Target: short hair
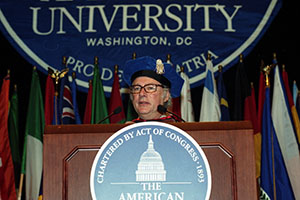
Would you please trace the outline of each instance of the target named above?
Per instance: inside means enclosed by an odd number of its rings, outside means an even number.
[[[172,99],[171,94],[170,94],[168,99],[166,102],[165,101],[163,106],[166,108],[170,107],[171,105],[172,107]],[[165,98],[166,92],[170,93],[170,90],[169,88],[164,88],[163,92],[164,90],[162,98]]]

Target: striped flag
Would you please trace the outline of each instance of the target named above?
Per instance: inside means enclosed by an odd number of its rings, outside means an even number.
[[[75,76],[75,72],[73,72],[72,76],[72,80],[70,84],[72,97],[73,111],[74,111],[75,121],[76,124],[81,124],[81,119],[79,113],[77,99],[77,86]]]
[[[44,129],[45,122],[44,117],[44,108],[42,94],[39,81],[39,78],[35,67],[32,74],[31,86],[29,98],[29,102],[26,121],[24,146],[22,162],[22,174],[26,174],[26,182],[25,186],[26,192],[26,200],[38,199],[40,187],[42,175],[43,145],[43,141],[42,141]]]
[[[260,199],[266,199],[270,200],[277,199],[282,199],[293,200],[294,198],[293,194],[284,164],[281,152],[279,146],[276,134],[274,128],[271,115],[270,96],[270,89],[268,85],[265,90],[265,98],[263,110],[262,137],[262,149],[261,174],[261,178],[260,187],[261,185]]]
[[[74,74],[74,78],[66,76],[64,82],[63,95],[62,108],[62,112],[61,119],[63,124],[81,124],[81,120],[78,111],[78,107],[76,97],[77,92],[77,88],[75,80],[75,76]],[[71,82],[68,80],[71,79]]]
[[[189,79],[187,75],[182,71],[180,74],[181,78],[184,80],[184,84],[183,84],[180,98],[181,107],[180,105],[181,111],[181,117],[187,122],[194,122],[194,113],[192,103],[191,92]]]
[[[289,106],[283,82],[280,76],[278,64],[275,68],[274,83],[273,93],[272,110],[272,119],[274,123],[274,126],[284,161],[293,191],[296,199],[300,199],[300,189],[299,191],[300,185],[300,158],[298,146],[293,127],[292,120],[290,115]]]
[[[63,93],[62,108],[62,114],[61,116],[62,124],[75,124],[75,115],[73,107],[72,97],[72,93],[69,80],[68,81],[68,76],[67,76],[64,83]]]
[[[220,121],[221,115],[219,100],[217,89],[214,76],[213,67],[212,61],[208,59],[206,62],[206,75],[203,92],[202,97],[201,107],[200,114],[200,122],[211,121]]]

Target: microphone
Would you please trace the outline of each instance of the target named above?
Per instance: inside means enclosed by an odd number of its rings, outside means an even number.
[[[107,116],[101,120],[98,121],[97,124],[100,124],[107,119],[116,114],[119,114],[122,110],[121,106],[118,106],[118,107],[114,109],[112,113],[111,113]]]
[[[179,116],[176,114],[172,112],[167,110],[167,108],[163,107],[165,106],[160,105],[159,104],[157,108],[158,112],[163,113],[170,113],[172,118],[176,121],[179,122],[181,121],[184,122],[186,121],[184,120]],[[175,116],[177,117],[177,119],[174,117]],[[179,118],[180,121],[178,121]],[[173,114],[174,116],[172,116]]]

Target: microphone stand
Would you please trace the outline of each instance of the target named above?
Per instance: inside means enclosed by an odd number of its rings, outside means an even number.
[[[177,122],[185,122],[185,120],[184,120],[179,116],[176,114],[172,112],[167,110],[167,108],[163,107],[165,106],[160,105],[159,104],[157,108],[158,112],[163,113],[170,113],[172,118]],[[175,118],[176,116],[177,118],[178,119]],[[179,118],[180,121],[178,121]]]
[[[98,121],[97,124],[100,124],[107,119],[116,114],[119,114],[122,110],[122,109],[120,106],[115,109],[114,110],[114,111],[107,116],[101,120]]]

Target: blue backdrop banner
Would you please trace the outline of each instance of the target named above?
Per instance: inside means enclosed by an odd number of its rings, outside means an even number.
[[[46,73],[49,67],[56,70],[63,70],[62,57],[66,56],[69,69],[76,72],[77,76],[76,82],[81,91],[87,91],[88,85],[88,80],[92,78],[95,56],[99,56],[99,66],[106,96],[110,93],[113,80],[114,65],[122,66],[127,60],[131,59],[134,51],[139,56],[147,55],[166,60],[167,54],[171,54],[171,61],[178,71],[182,65],[190,79],[191,87],[199,86],[205,77],[205,61],[208,53],[211,53],[216,72],[218,65],[223,65],[226,70],[236,63],[240,54],[247,55],[261,37],[280,8],[282,4],[281,0],[258,0],[246,1],[238,0],[234,1],[228,0],[206,0],[202,1],[190,0],[183,1],[175,0],[148,0],[143,2],[135,0],[121,1],[111,0],[0,0],[0,29],[11,43],[31,64],[36,65],[38,69]],[[119,71],[120,75],[121,86],[126,87],[122,77],[122,71]]]

